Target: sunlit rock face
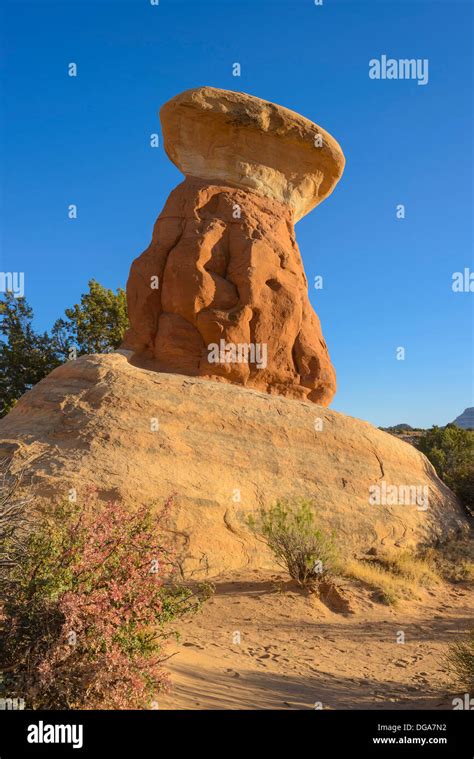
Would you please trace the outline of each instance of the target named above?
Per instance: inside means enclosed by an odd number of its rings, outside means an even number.
[[[180,94],[164,105],[160,112],[166,153],[187,178],[171,193],[155,225],[152,241],[147,250],[133,262],[127,286],[130,326],[123,347],[133,351],[133,363],[149,368],[237,383],[268,392],[328,405],[336,390],[335,375],[317,317],[309,301],[307,282],[294,231],[294,223],[329,195],[343,172],[344,158],[338,143],[317,125],[290,110],[248,95],[211,88],[201,88]]]
[[[20,399],[11,412],[0,421],[0,457],[12,458],[13,471],[23,473],[24,481],[34,484],[35,502],[49,506],[75,489],[79,502],[88,486],[95,485],[102,500],[118,500],[132,511],[145,503],[160,506],[173,493],[173,529],[183,553],[186,576],[207,579],[232,570],[277,569],[271,554],[247,527],[246,518],[258,508],[285,498],[292,503],[303,497],[313,504],[320,524],[337,534],[338,543],[347,555],[389,551],[405,551],[464,535],[469,524],[454,494],[438,478],[432,465],[416,448],[360,420],[312,404],[249,389],[237,383],[210,382],[201,378],[151,371],[132,365],[126,356],[116,353],[81,357],[61,365]],[[415,498],[406,498],[406,491],[416,490]],[[239,500],[232,499],[238,488]]]

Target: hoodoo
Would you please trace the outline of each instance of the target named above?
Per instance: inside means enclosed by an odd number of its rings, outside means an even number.
[[[389,547],[404,548],[441,541],[465,531],[466,519],[454,494],[440,481],[428,460],[417,449],[364,422],[326,409],[335,391],[335,377],[317,317],[309,302],[305,275],[294,235],[294,223],[329,195],[343,172],[344,158],[338,145],[324,130],[293,112],[248,95],[201,87],[176,96],[161,111],[166,151],[187,177],[171,194],[157,222],[149,248],[133,263],[127,287],[130,326],[121,351],[105,355],[83,356],[61,365],[24,395],[0,424],[0,457],[11,459],[12,472],[24,471],[37,499],[47,503],[94,485],[102,499],[117,499],[132,508],[144,503],[161,504],[173,493],[173,528],[183,550],[182,570],[196,577],[274,567],[273,558],[247,527],[245,517],[259,506],[302,498],[310,499],[324,528],[336,532],[343,549],[354,555]]]
[[[133,363],[146,368],[222,380],[297,399],[306,399],[327,407],[336,390],[335,375],[317,317],[309,301],[307,282],[294,231],[294,223],[328,196],[343,173],[344,157],[339,145],[325,130],[293,111],[249,95],[206,87],[183,92],[164,105],[160,112],[166,153],[187,178],[172,192],[155,226],[150,247],[133,262],[127,286],[130,325],[123,347],[134,352]],[[267,362],[232,361],[237,345],[239,354],[266,353]],[[215,345],[224,343],[230,347],[220,361],[209,359]]]

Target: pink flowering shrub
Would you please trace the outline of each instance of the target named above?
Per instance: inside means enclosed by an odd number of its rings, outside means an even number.
[[[5,674],[1,690],[10,697],[25,698],[27,708],[62,709],[114,709],[149,708],[158,693],[167,687],[167,676],[163,667],[166,639],[175,634],[171,623],[183,615],[197,610],[207,594],[207,588],[201,587],[195,592],[176,583],[176,554],[167,529],[171,499],[158,511],[145,506],[132,513],[118,502],[102,503],[91,491],[83,502],[58,504],[42,511],[40,528],[29,534],[22,560],[8,570],[0,622],[3,632],[0,653]]]

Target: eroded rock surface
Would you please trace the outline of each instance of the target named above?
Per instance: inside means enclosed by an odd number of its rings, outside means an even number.
[[[188,179],[173,191],[156,224],[151,245],[133,264],[127,286],[131,328],[124,344],[151,361],[147,365],[158,370],[225,379],[252,387],[296,398],[307,398],[323,405],[329,404],[335,390],[335,376],[317,317],[309,303],[306,278],[294,234],[290,208],[282,204],[240,189],[206,184],[198,180]],[[221,339],[226,345],[251,346],[254,350],[248,361],[231,359],[230,351],[217,362],[210,346],[221,346]],[[155,275],[161,286],[157,290],[149,287]],[[233,219],[237,208],[241,219]]]
[[[257,192],[261,196],[277,200],[290,206],[296,222],[329,195],[342,175],[345,161],[341,148],[335,139],[321,127],[297,113],[279,105],[247,94],[208,87],[201,87],[183,92],[164,104],[160,112],[165,148],[170,159],[186,176],[199,177],[213,184],[218,180]]]
[[[238,385],[145,370],[131,365],[123,355],[83,356],[56,369],[20,399],[13,410],[0,422],[0,456],[13,457],[13,469],[25,468],[24,483],[30,483],[36,499],[66,498],[73,487],[81,499],[88,484],[95,484],[102,498],[118,498],[131,508],[144,503],[160,504],[174,492],[173,521],[183,548],[186,569],[204,577],[233,569],[272,568],[272,557],[245,525],[245,516],[260,505],[268,506],[281,498],[308,498],[314,505],[318,521],[328,531],[334,530],[341,550],[364,552],[375,548],[406,547],[443,539],[466,528],[466,520],[456,499],[436,475],[429,461],[413,447],[365,422],[311,404],[247,389]],[[426,488],[426,503],[393,503],[388,487]],[[370,493],[374,487],[388,496],[375,503]]]
[[[331,193],[343,170],[344,158],[338,144],[318,126],[289,110],[247,95],[202,87],[181,94],[163,106],[161,113],[166,151],[187,178],[173,191],[155,225],[151,246],[133,263],[127,285],[130,329],[122,346],[134,352],[133,362],[146,368],[181,373],[237,383],[269,392],[329,405],[336,388],[335,375],[317,317],[308,299],[308,286],[294,232],[294,222]]]

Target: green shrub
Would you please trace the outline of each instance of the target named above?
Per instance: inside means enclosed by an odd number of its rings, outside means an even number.
[[[102,503],[92,490],[80,503],[50,504],[39,512],[40,519],[35,529],[21,535],[23,548],[20,554],[14,553],[18,535],[14,529],[7,536],[7,550],[14,559],[1,565],[2,603],[0,607],[0,624],[3,629],[0,644],[0,658],[5,673],[0,689],[1,696],[24,698],[29,709],[112,709],[147,708],[158,693],[167,686],[167,674],[163,667],[166,657],[166,640],[175,634],[173,624],[184,614],[196,611],[208,593],[204,587],[194,591],[175,582],[175,548],[170,538],[168,518],[173,503],[170,498],[161,510],[145,506],[132,511],[119,502]]]
[[[453,481],[454,479],[453,486],[454,491],[467,510],[474,514],[474,463],[460,468],[454,472]]]
[[[266,543],[275,556],[279,566],[287,570],[292,578],[302,585],[307,586],[316,585],[334,572],[337,553],[334,541],[334,534],[329,534],[316,525],[315,515],[311,503],[302,499],[294,502],[280,500],[268,509],[262,507],[254,514],[249,516],[247,522],[250,528],[259,539]]]
[[[474,431],[460,428],[453,424],[449,424],[443,428],[435,426],[419,439],[418,444],[419,450],[426,455],[435,468],[438,475],[456,494],[466,508],[472,512],[474,507]]]

